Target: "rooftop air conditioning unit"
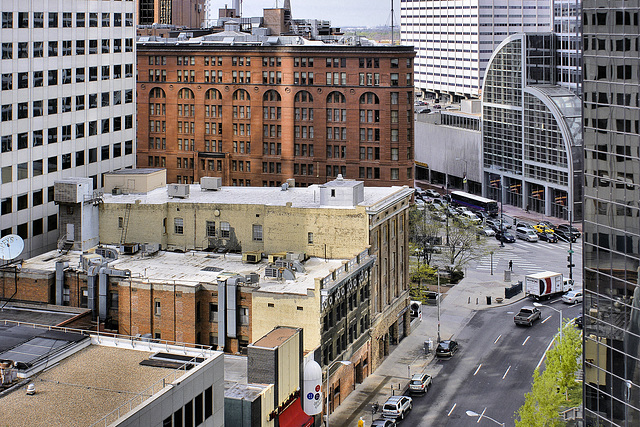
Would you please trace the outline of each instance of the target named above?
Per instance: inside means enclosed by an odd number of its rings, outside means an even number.
[[[122,193],[122,189],[117,187],[114,187],[111,192],[113,196],[114,195],[121,195]]]
[[[127,244],[124,244],[120,246],[120,252],[126,255],[132,255],[138,252],[140,248],[139,244],[137,243],[131,243]]]
[[[185,198],[189,197],[190,188],[189,184],[171,184],[167,186],[167,192],[169,197],[174,198]]]
[[[243,253],[243,259],[242,257],[243,262],[255,264],[260,262],[262,257],[262,253],[260,252],[247,252]]]
[[[201,180],[201,189],[204,190],[212,190],[216,191],[221,189],[222,185],[222,179],[219,177],[202,177]]]

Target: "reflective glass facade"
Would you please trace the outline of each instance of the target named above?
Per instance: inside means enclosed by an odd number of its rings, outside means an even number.
[[[551,34],[523,35],[512,35],[500,46],[490,61],[483,88],[483,160],[485,195],[500,201],[547,215],[564,218],[572,211],[574,219],[580,219],[582,214],[581,202],[582,162],[581,104],[579,98],[566,88],[555,84],[557,53],[555,49],[555,36]]]
[[[638,286],[640,242],[639,184],[640,180],[640,106],[638,94],[640,62],[638,1],[613,2],[600,0],[584,0],[583,5],[583,33],[584,67],[583,101],[585,159],[584,218],[584,384],[585,421],[587,426],[640,426],[640,290]]]

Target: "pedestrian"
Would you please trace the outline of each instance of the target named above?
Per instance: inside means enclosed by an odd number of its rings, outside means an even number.
[[[528,203],[526,206],[526,213],[529,213],[530,211],[530,206]]]
[[[509,260],[508,267],[509,265],[509,270],[512,271],[513,271],[513,261],[511,260]]]

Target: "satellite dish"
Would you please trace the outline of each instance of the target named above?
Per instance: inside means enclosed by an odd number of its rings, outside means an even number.
[[[5,260],[11,260],[17,258],[22,252],[24,248],[24,243],[23,239],[19,236],[14,234],[10,234],[0,239],[0,259]]]

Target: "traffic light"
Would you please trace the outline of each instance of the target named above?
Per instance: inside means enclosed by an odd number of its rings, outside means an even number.
[[[572,268],[575,267],[575,264],[572,263],[572,254],[571,254],[567,256],[568,265],[567,266],[568,268]]]

